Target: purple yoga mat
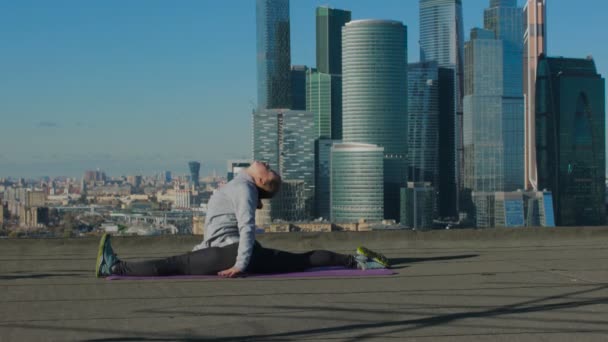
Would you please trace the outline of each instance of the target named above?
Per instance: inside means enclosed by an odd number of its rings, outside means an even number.
[[[315,277],[354,277],[377,276],[384,276],[396,274],[397,273],[389,269],[376,269],[364,270],[340,268],[331,267],[333,268],[316,268],[301,272],[284,273],[276,274],[250,274],[245,277],[250,278],[292,278]],[[165,276],[122,276],[114,275],[106,278],[106,280],[160,280],[191,279],[211,279],[222,278],[216,275],[187,275]]]

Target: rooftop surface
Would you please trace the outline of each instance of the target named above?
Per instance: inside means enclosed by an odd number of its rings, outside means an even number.
[[[266,341],[315,340],[357,341],[362,340],[393,341],[605,341],[608,333],[608,228],[508,229],[417,232],[410,231],[261,234],[258,240],[265,246],[297,251],[319,248],[351,253],[360,243],[385,252],[395,264],[396,276],[351,278],[165,280],[159,281],[109,281],[93,277],[98,239],[0,239],[0,341],[189,341],[213,339],[223,341],[257,340]],[[164,257],[189,251],[201,238],[192,236],[114,238],[114,248],[123,259]]]

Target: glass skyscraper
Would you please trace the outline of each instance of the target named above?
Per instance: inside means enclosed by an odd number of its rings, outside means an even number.
[[[552,58],[544,57],[539,60],[536,87],[536,143],[539,189],[548,189],[553,193],[555,222],[557,226],[592,225],[603,225],[605,221],[605,176],[606,172],[605,155],[605,80],[597,72],[593,59]]]
[[[399,220],[400,188],[405,185],[407,174],[407,98],[407,29],[401,22],[382,20],[358,20],[347,23],[343,29],[343,142],[348,143],[361,143],[377,145],[384,148],[384,218]]]
[[[295,65],[291,67],[291,105],[290,109],[297,110],[306,110],[306,81],[309,68],[303,65]]]
[[[324,7],[318,7],[316,10],[316,60],[318,72],[328,74],[342,74],[342,35],[341,31],[343,26],[351,20],[351,12],[349,11]]]
[[[439,115],[439,86],[438,67],[436,62],[423,62],[408,64],[408,162],[409,166],[408,181],[413,182],[430,182],[434,187],[438,184],[438,155],[439,129],[438,125]]]
[[[256,0],[256,9],[257,59],[257,75],[258,109],[279,108],[291,108],[291,93],[290,70],[291,65],[290,46],[290,31],[289,0]]]
[[[289,199],[299,202],[289,206],[279,205],[275,202],[281,199],[285,200],[285,195],[274,198],[270,201],[264,201],[265,211],[270,212],[269,216],[271,220],[278,219],[289,220],[307,218],[311,218],[313,213],[313,204],[315,184],[314,170],[315,166],[315,154],[313,113],[302,111],[274,109],[254,112],[253,117],[253,159],[268,162],[271,167],[279,172],[285,181],[301,182],[301,184],[292,183],[290,194],[301,194],[301,197]],[[293,208],[304,208],[302,213],[294,213]],[[290,212],[282,212],[280,208],[287,208]]]
[[[340,143],[340,140],[324,139],[317,139],[315,142],[315,197],[316,195],[315,203],[316,207],[315,214],[316,218],[321,217],[329,220],[331,211],[330,195],[331,191],[331,148],[334,143]]]
[[[331,221],[336,222],[357,222],[361,219],[372,221],[381,221],[384,217],[383,165],[384,149],[375,145],[356,143],[338,143],[331,146]]]
[[[502,63],[502,44],[500,40],[494,39],[494,33],[490,31],[481,29],[472,29],[471,38],[465,45],[465,85],[464,108],[464,141],[465,161],[464,184],[465,188],[478,192],[492,192],[505,190],[504,159],[504,146],[502,118],[502,98],[503,80]]]
[[[446,183],[453,183],[460,189],[462,185],[463,163],[463,137],[462,133],[463,125],[462,117],[463,77],[464,43],[462,0],[419,0],[420,53],[420,62],[436,61],[439,67],[453,69],[454,95],[450,98],[454,101],[453,108],[453,122],[454,126],[453,133],[453,141],[450,147],[454,150],[453,154],[454,162],[452,163],[455,171],[451,174],[455,177],[454,181],[446,181]],[[458,206],[458,198],[451,205],[455,207],[450,211],[455,211]],[[454,189],[454,196],[457,196],[457,189]],[[446,101],[446,97],[442,97],[442,102]]]
[[[313,70],[309,70],[307,74],[306,83],[306,110],[314,113],[315,133],[318,138],[339,140],[342,136],[342,76],[338,74],[330,74],[317,72]]]
[[[351,12],[343,10],[324,7],[317,7],[316,12],[316,57],[317,69],[310,71],[307,75],[306,110],[315,113],[315,129],[319,138],[336,140],[342,139],[342,28],[351,18]]]

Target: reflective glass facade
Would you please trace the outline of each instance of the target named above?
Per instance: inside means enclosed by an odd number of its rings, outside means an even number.
[[[306,110],[314,113],[315,133],[318,138],[329,139],[329,138],[339,140],[342,136],[342,76],[338,74],[329,74],[317,72],[313,70],[309,70],[307,74],[306,83]]]
[[[433,185],[437,185],[438,177],[439,107],[439,90],[438,67],[436,62],[423,62],[419,63],[409,64],[408,69],[408,160],[409,167],[408,182],[429,182]]]
[[[329,220],[331,211],[330,193],[331,189],[331,148],[334,143],[339,143],[342,141],[327,139],[316,139],[315,144],[315,203],[316,207],[315,216],[317,218],[321,217]]]
[[[291,108],[291,94],[290,69],[291,65],[290,50],[290,31],[289,0],[256,0],[257,68],[257,75],[258,109],[279,108]]]
[[[462,113],[463,109],[462,104],[463,91],[464,38],[462,4],[462,0],[419,0],[420,56],[420,61],[436,61],[439,67],[454,69],[453,86],[454,95],[450,97],[454,101],[453,108],[453,141],[450,148],[454,150],[453,155],[454,160],[453,164],[455,181],[460,189],[462,185],[463,163],[463,135],[462,131],[463,121]],[[455,211],[457,200],[452,203],[453,208],[449,211]],[[442,102],[447,101],[447,97],[442,97]]]
[[[381,221],[384,217],[383,161],[384,157],[384,149],[375,145],[355,143],[334,144],[331,150],[331,221],[336,222],[356,222],[363,218],[369,221]]]
[[[407,169],[407,95],[407,58],[407,29],[401,22],[381,20],[358,20],[347,23],[343,29],[343,142],[374,144],[384,148],[384,163],[385,219],[399,219],[400,188],[405,185]]]
[[[296,110],[306,110],[306,80],[309,68],[306,66],[301,65],[291,66],[291,109]]]
[[[253,159],[268,162],[271,167],[279,172],[284,180],[297,181],[303,181],[303,197],[299,199],[303,204],[295,206],[305,208],[305,212],[297,216],[310,218],[313,214],[315,153],[313,113],[304,111],[284,110],[264,110],[253,113]],[[270,219],[284,219],[285,215],[279,210],[282,206],[276,206],[277,196],[271,201],[266,201],[264,211],[270,211]],[[291,211],[289,217],[295,217]]]
[[[605,175],[606,171],[605,158],[605,81],[597,72],[593,59],[545,58],[539,60],[536,88],[536,144],[539,188],[550,190],[553,194],[555,220],[556,226],[591,225],[603,225],[605,221]]]
[[[434,215],[435,191],[434,187],[428,182],[408,182],[408,186],[401,189],[401,215],[401,224],[411,228],[432,228]]]
[[[318,7],[316,10],[316,58],[317,68],[319,72],[329,74],[342,74],[342,27],[351,20],[351,12],[346,10],[334,9],[326,7]]]

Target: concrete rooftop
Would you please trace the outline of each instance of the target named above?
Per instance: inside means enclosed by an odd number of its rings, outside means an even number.
[[[0,341],[188,341],[212,339],[221,341],[246,340],[273,341],[309,340],[320,341],[399,341],[608,341],[608,228],[557,228],[553,229],[527,229],[459,230],[424,232],[400,231],[345,233],[261,234],[258,239],[266,246],[296,251],[319,247],[350,253],[360,243],[385,252],[396,265],[397,275],[384,277],[350,278],[174,280],[158,281],[109,281],[93,278],[97,239],[0,240]],[[124,259],[169,256],[187,251],[200,240],[196,236],[114,238],[115,250]]]

